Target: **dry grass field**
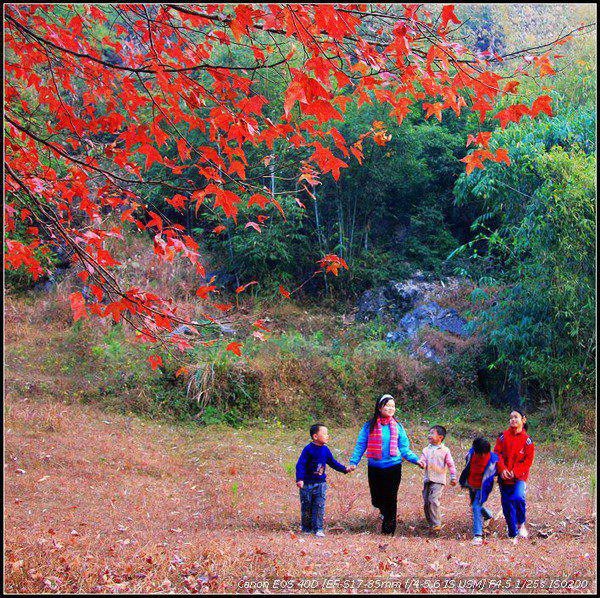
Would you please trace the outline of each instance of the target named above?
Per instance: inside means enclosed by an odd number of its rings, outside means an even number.
[[[448,487],[443,498],[444,529],[434,538],[423,525],[420,469],[406,464],[399,495],[398,530],[394,538],[380,536],[376,513],[370,504],[364,460],[352,475],[329,471],[325,539],[299,534],[299,499],[294,477],[295,463],[309,433],[276,425],[242,429],[173,425],[118,414],[84,403],[91,383],[82,374],[82,368],[96,368],[87,351],[65,340],[71,315],[42,312],[39,303],[5,309],[6,371],[4,413],[5,592],[16,593],[121,593],[274,592],[273,579],[292,585],[291,591],[302,592],[296,580],[304,580],[310,592],[381,592],[383,583],[393,583],[392,591],[427,591],[433,588],[402,585],[417,577],[443,581],[436,593],[453,590],[469,592],[466,580],[560,579],[558,589],[580,591],[583,580],[593,579],[584,591],[595,590],[596,546],[593,454],[555,444],[539,445],[528,488],[529,539],[515,546],[507,542],[503,525],[489,532],[483,547],[471,547],[467,497],[459,489]],[[338,459],[347,462],[358,430],[330,427],[330,447]],[[428,425],[425,421],[408,421],[400,415],[416,452],[425,442]],[[471,438],[451,432],[447,442],[460,464]],[[322,587],[323,578],[339,578],[345,586]],[[490,504],[499,510],[499,493],[495,489]],[[526,591],[541,591],[532,581]]]
[[[93,407],[40,400],[8,393],[5,411],[5,592],[250,592],[251,580],[337,577],[404,580],[420,576],[440,578],[595,578],[595,516],[590,496],[591,465],[560,462],[541,448],[530,479],[528,501],[531,538],[515,546],[506,542],[502,527],[488,535],[484,547],[470,546],[466,496],[449,486],[444,497],[444,529],[435,538],[422,526],[419,470],[407,464],[399,496],[399,528],[395,538],[383,537],[377,533],[377,520],[369,501],[365,466],[346,476],[331,471],[326,518],[327,538],[317,539],[299,534],[299,504],[291,468],[307,438],[305,431],[276,428],[237,431],[224,428],[189,429],[108,414]],[[337,457],[347,459],[355,430],[332,430],[331,445]],[[407,425],[415,446],[427,426]],[[456,443],[451,446],[458,457],[467,448]],[[490,503],[497,509],[500,501],[496,490]]]

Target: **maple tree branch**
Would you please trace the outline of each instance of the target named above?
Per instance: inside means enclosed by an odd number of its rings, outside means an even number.
[[[102,174],[112,182],[116,179],[125,183],[129,183],[139,185],[147,184],[158,185],[162,185],[177,191],[183,191],[187,193],[188,189],[171,185],[163,181],[151,180],[142,180],[126,179],[108,171],[78,159],[70,155],[60,148],[54,145],[49,143],[34,133],[20,125],[6,114],[5,119],[16,128],[34,140],[42,144],[63,157],[85,168],[87,168]]]
[[[214,324],[223,329],[222,325],[211,317],[208,323],[194,321],[177,317],[173,314],[157,310],[149,306],[142,303],[129,295],[123,290],[114,276],[96,260],[79,246],[62,226],[58,219],[45,211],[46,204],[42,203],[29,189],[28,187],[15,172],[9,164],[5,162],[4,165],[6,170],[10,176],[52,223],[55,228],[49,230],[56,230],[63,239],[66,244],[71,246],[83,262],[88,264],[94,272],[99,271],[106,279],[101,280],[96,274],[96,279],[99,287],[108,290],[109,294],[119,296],[131,303],[137,305],[145,311],[149,313],[153,313],[173,321],[184,325],[199,326],[208,326]],[[114,286],[107,285],[107,278],[111,281]],[[122,313],[120,317],[124,317]],[[205,317],[203,313],[201,316]]]
[[[167,72],[188,72],[202,70],[220,69],[235,70],[249,70],[255,67],[249,66],[234,66],[202,64],[186,67],[175,68],[166,66],[164,69],[159,70],[142,67],[137,68],[117,65],[92,56],[86,53],[78,52],[61,46],[36,34],[29,28],[21,24],[9,15],[5,15],[6,19],[13,24],[23,33],[33,38],[41,44],[49,46],[61,52],[69,54],[78,58],[83,58],[91,61],[111,69],[137,73],[156,74],[162,71]],[[284,61],[262,65],[257,68],[271,68],[283,63]]]

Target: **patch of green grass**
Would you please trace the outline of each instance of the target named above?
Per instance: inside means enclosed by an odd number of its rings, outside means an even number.
[[[232,495],[231,507],[236,507],[238,503],[239,497],[238,493],[239,489],[239,483],[237,482],[233,482],[231,487]]]

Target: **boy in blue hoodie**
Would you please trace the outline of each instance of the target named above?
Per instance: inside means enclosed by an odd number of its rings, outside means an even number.
[[[326,480],[326,465],[330,465],[334,469],[343,473],[348,473],[355,468],[347,467],[336,461],[330,450],[326,445],[329,439],[328,430],[323,424],[318,423],[311,426],[310,431],[311,442],[303,450],[296,465],[296,485],[300,488],[301,518],[302,532],[313,533],[319,537],[324,536],[323,525],[327,485]]]
[[[459,483],[462,488],[468,488],[473,520],[473,545],[479,545],[483,544],[483,520],[491,520],[493,516],[484,505],[493,487],[493,481],[496,474],[496,465],[498,461],[498,455],[491,451],[490,443],[484,438],[478,437],[473,441],[473,445],[466,457],[466,466],[459,479]]]

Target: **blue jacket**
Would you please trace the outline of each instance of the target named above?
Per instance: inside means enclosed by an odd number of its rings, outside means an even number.
[[[494,477],[497,473],[496,469],[496,465],[499,459],[498,455],[494,452],[490,452],[490,457],[483,474],[481,488],[476,491],[476,498],[479,499],[480,504],[483,504],[487,499],[493,487]],[[460,476],[459,481],[460,486],[464,488],[468,487],[468,480],[471,458],[473,454],[473,448],[471,448],[466,457],[466,465]]]
[[[368,459],[368,465],[374,467],[385,468],[400,464],[404,459],[416,464],[418,461],[418,456],[411,451],[409,440],[403,427],[400,423],[396,421],[398,432],[398,456],[390,456],[390,439],[391,433],[389,425],[381,426],[382,432],[382,459]],[[369,422],[366,422],[359,433],[352,457],[350,459],[350,465],[358,465],[366,449],[369,435]]]
[[[326,465],[329,465],[338,471],[346,474],[346,467],[337,461],[333,456],[329,448],[326,445],[320,446],[311,441],[303,450],[296,464],[296,482],[301,480],[307,483],[321,483],[326,481]]]

